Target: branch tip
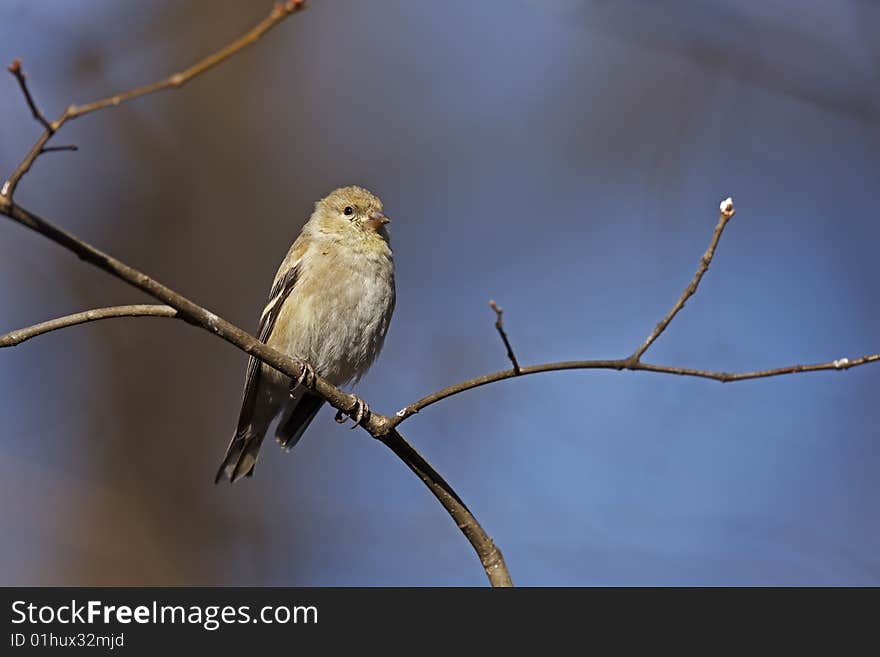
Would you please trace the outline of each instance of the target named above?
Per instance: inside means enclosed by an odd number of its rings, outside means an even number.
[[[720,212],[728,218],[732,217],[735,213],[732,197],[728,197],[720,203]]]
[[[508,358],[512,363],[514,372],[517,376],[522,372],[504,328],[502,319],[503,313],[503,309],[491,298],[489,302],[489,307],[495,312],[496,316],[495,327],[499,334],[506,348]]]
[[[86,323],[110,318],[133,317],[156,317],[179,318],[178,311],[167,305],[132,304],[132,305],[116,306],[92,309],[53,319],[30,326],[14,330],[0,336],[0,348],[15,346],[33,338],[53,331]]]
[[[18,77],[24,77],[24,74],[22,70],[22,63],[20,58],[15,58],[12,62],[8,67],[8,71],[12,74]]]
[[[724,229],[728,221],[735,213],[732,198],[728,197],[720,203],[719,209],[721,214],[707,249],[701,258],[699,266],[692,279],[673,306],[657,325],[645,341],[638,347],[629,360],[638,363],[642,356],[667,328],[669,324],[692,296],[696,293],[702,278],[710,266]]]
[[[288,0],[285,2],[276,2],[273,8],[272,15],[274,17],[279,17],[282,15],[292,13],[304,7],[305,3],[305,0]]]

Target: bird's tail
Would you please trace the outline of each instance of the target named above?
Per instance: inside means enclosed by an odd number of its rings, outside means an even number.
[[[227,478],[232,484],[246,475],[251,477],[267,427],[258,427],[250,424],[235,432],[227,449],[226,454],[215,476],[215,483]]]
[[[324,399],[320,396],[304,393],[298,400],[289,404],[279,423],[276,432],[276,440],[283,449],[290,450],[299,440],[324,403]]]

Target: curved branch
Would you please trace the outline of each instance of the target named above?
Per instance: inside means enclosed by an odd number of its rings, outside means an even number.
[[[454,384],[424,397],[402,408],[391,419],[391,427],[396,427],[411,416],[416,414],[425,408],[445,399],[472,389],[507,379],[528,375],[554,371],[581,369],[600,369],[621,370],[626,369],[628,359],[618,359],[614,360],[566,361],[557,362],[504,370],[474,378]]]
[[[30,169],[38,157],[47,151],[46,144],[59,129],[68,121],[96,111],[110,107],[115,107],[127,101],[170,88],[177,88],[221,63],[257,41],[289,15],[305,8],[305,0],[289,0],[276,3],[269,15],[249,31],[231,43],[182,71],[155,82],[126,91],[86,104],[68,106],[58,119],[49,123],[34,101],[25,81],[25,76],[19,59],[14,60],[9,70],[17,79],[23,94],[36,120],[46,129],[0,190],[0,195],[12,199],[16,188],[21,179]]]
[[[477,553],[492,586],[497,587],[511,587],[513,584],[501,551],[484,531],[465,505],[444,481],[442,477],[412,445],[395,429],[378,438],[395,453],[425,484],[447,510]]]
[[[790,365],[772,369],[738,372],[727,372],[667,366],[638,361],[633,363],[632,358],[553,362],[523,367],[518,370],[509,369],[462,381],[430,394],[402,408],[391,419],[391,427],[396,427],[425,408],[452,396],[492,383],[522,376],[557,371],[593,369],[625,371],[642,371],[715,380],[724,383],[810,372],[830,370],[845,370],[880,361],[880,353],[861,356],[854,359],[842,358],[823,363]]]
[[[92,309],[42,322],[28,327],[14,330],[0,336],[0,348],[15,346],[30,339],[49,332],[68,327],[109,318],[130,317],[177,317],[177,311],[171,307],[166,305],[134,304]]]

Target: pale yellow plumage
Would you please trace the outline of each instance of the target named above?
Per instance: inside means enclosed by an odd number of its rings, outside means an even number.
[[[338,189],[316,203],[315,210],[279,267],[268,302],[261,318],[260,339],[276,349],[309,363],[317,373],[335,385],[342,385],[359,379],[375,360],[383,344],[395,303],[393,263],[382,202],[365,188],[352,186]],[[252,359],[248,371],[243,404],[238,426],[216,478],[233,481],[251,473],[262,441],[271,422],[280,413],[284,413],[275,434],[282,446],[290,448],[300,437],[324,401],[301,386],[290,391],[290,378]]]

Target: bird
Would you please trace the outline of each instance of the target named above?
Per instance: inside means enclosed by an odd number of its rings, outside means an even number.
[[[235,431],[214,480],[234,482],[253,474],[260,448],[271,423],[280,415],[274,436],[281,447],[288,451],[297,443],[325,401],[309,388],[316,374],[338,387],[359,381],[379,355],[384,343],[396,301],[393,257],[382,200],[361,186],[347,186],[336,189],[315,203],[314,210],[279,267],[260,320],[258,340],[305,364],[301,375],[295,380],[252,357],[248,362],[241,410]],[[358,425],[370,408],[358,398],[357,408],[348,413]]]

